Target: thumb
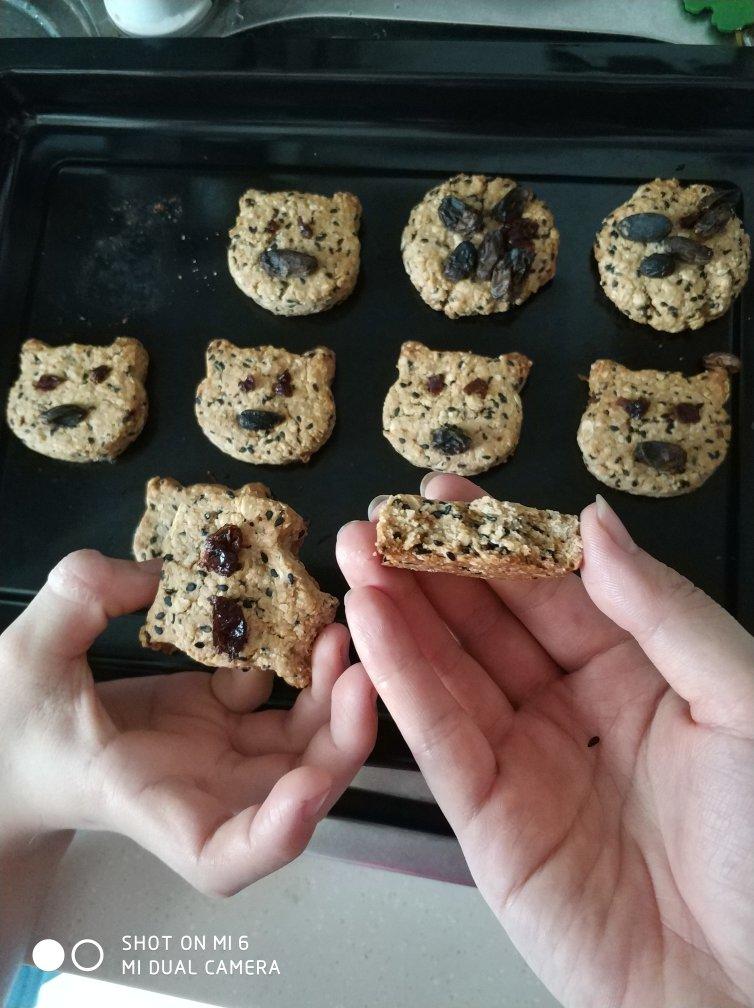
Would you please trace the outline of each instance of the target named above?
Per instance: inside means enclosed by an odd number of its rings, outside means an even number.
[[[15,645],[16,653],[23,656],[28,668],[43,675],[46,663],[51,658],[69,660],[82,656],[105,628],[109,619],[149,606],[154,598],[159,582],[160,561],[134,562],[109,558],[93,550],[81,550],[68,555],[50,572],[46,583],[22,614],[7,631],[7,639]]]
[[[596,503],[586,508],[580,517],[584,548],[582,580],[594,604],[619,626],[631,634],[673,689],[689,703],[691,715],[696,722],[718,726],[750,736],[754,719],[754,640],[728,613],[686,579],[639,548],[605,500],[598,495]]]

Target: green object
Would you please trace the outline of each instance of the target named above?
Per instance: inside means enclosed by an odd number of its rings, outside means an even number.
[[[713,25],[721,32],[734,32],[742,29],[754,23],[754,0],[684,0],[684,6],[686,11],[692,14],[697,14],[708,9],[712,12],[711,20]]]

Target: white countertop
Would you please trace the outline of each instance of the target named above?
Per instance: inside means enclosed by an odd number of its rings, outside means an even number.
[[[401,874],[310,853],[228,901],[215,901],[201,896],[151,856],[124,839],[109,834],[78,834],[65,858],[39,922],[35,939],[56,938],[68,953],[63,968],[75,972],[68,958],[72,946],[82,938],[95,938],[104,948],[104,963],[89,976],[225,1006],[277,1008],[434,1008],[457,1005],[463,1008],[554,1008],[557,1004],[528,970],[474,887]],[[205,975],[206,962],[252,959],[278,963],[279,974],[241,976]],[[171,952],[122,952],[123,935],[172,935]],[[381,827],[364,827],[328,820],[318,828],[317,846],[327,845],[339,831],[349,832],[351,844],[361,829],[378,845]],[[149,976],[148,960],[191,961],[198,975]],[[228,935],[236,947],[240,936],[248,936],[248,951],[210,951],[213,936]],[[177,944],[182,936],[207,936],[208,951],[181,952]],[[122,961],[140,959],[142,976],[123,976]]]

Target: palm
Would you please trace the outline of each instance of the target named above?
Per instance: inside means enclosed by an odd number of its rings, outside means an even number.
[[[753,889],[751,878],[739,873],[720,890],[718,878],[710,881],[711,897],[690,865],[724,865],[726,851],[745,843],[745,837],[724,834],[730,808],[721,806],[720,782],[728,779],[731,762],[752,758],[736,750],[747,744],[690,722],[684,705],[631,642],[617,653],[602,653],[580,669],[550,685],[520,707],[495,750],[500,773],[480,815],[463,836],[472,871],[492,907],[539,974],[576,1003],[581,1003],[585,973],[597,1004],[620,1004],[621,992],[631,987],[640,1004],[662,1003],[662,977],[688,975],[691,988],[698,988],[700,976],[716,977],[723,988],[737,956],[717,957],[714,949],[736,943],[742,894]],[[725,796],[726,803],[746,801],[747,787],[742,780],[738,790]],[[737,942],[737,953],[746,958],[746,938]],[[597,735],[600,742],[589,749],[586,742]],[[619,938],[629,932],[631,942]]]
[[[752,641],[719,609],[712,616],[721,627],[700,642],[698,652],[671,658],[672,672],[694,698],[692,705],[673,690],[634,639],[595,605],[585,587],[598,592],[599,571],[607,570],[605,607],[625,617],[646,608],[649,653],[662,645],[664,630],[647,605],[618,571],[619,558],[606,539],[591,541],[592,561],[581,580],[575,575],[549,582],[485,582],[446,575],[418,575],[382,567],[374,552],[374,525],[355,522],[342,531],[338,546],[339,563],[354,590],[346,601],[349,624],[361,660],[399,726],[459,840],[479,888],[530,965],[567,1005],[684,1008],[743,1004],[754,981],[754,961],[749,948],[754,873],[749,863],[753,749],[747,712],[751,706]],[[443,500],[471,499],[480,492],[464,479],[435,476],[430,495]],[[705,701],[697,684],[725,671],[735,681],[718,703]],[[701,598],[669,571],[668,587],[691,613]],[[721,668],[725,648],[717,639],[740,635],[728,649],[730,671]],[[736,732],[709,727],[721,716],[737,725]],[[684,664],[694,669],[694,682],[684,679]]]
[[[228,708],[253,709],[268,700],[270,676],[224,670],[214,673],[191,672],[106,683],[96,688],[94,705],[102,741],[92,761],[92,777],[104,783],[109,826],[130,835],[200,887],[206,866],[224,858],[227,847],[246,847],[260,809],[275,786],[292,780],[291,771],[326,777],[332,802],[343,789],[372,744],[373,725],[357,675],[341,673],[347,635],[342,627],[333,626],[318,640],[313,661],[314,685],[301,692],[291,710],[264,710],[243,714]],[[244,885],[293,857],[279,836],[277,848],[255,863],[253,849],[242,851],[246,862]],[[238,888],[238,869],[232,870],[232,888]],[[227,888],[221,883],[212,888],[222,892]]]

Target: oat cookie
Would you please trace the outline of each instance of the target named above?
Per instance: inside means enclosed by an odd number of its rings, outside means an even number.
[[[398,361],[398,379],[388,392],[383,409],[383,433],[397,451],[415,466],[466,475],[481,473],[506,460],[518,444],[522,420],[522,406],[519,393],[531,367],[531,361],[522,354],[511,353],[491,358],[470,353],[433,351],[420,343],[411,341],[403,344]]]
[[[206,501],[188,499],[179,505],[163,543],[164,563],[159,588],[140,634],[142,645],[161,651],[180,650],[205,665],[271,670],[290,684],[302,688],[311,681],[311,651],[318,632],[334,620],[338,600],[322,592],[296,555],[306,531],[304,520],[288,506],[251,493],[239,493],[234,497],[214,501],[210,508]]]
[[[577,438],[587,469],[599,480],[609,486],[633,494],[654,497],[674,496],[690,492],[705,482],[725,458],[730,440],[731,424],[725,406],[730,394],[729,373],[721,366],[690,377],[680,373],[651,370],[632,371],[613,361],[602,359],[592,364],[589,377],[589,401],[579,427]]]
[[[701,328],[707,321],[724,315],[747,281],[750,259],[750,241],[734,211],[738,196],[737,191],[718,189],[702,184],[683,185],[676,179],[656,179],[639,187],[633,196],[605,219],[595,241],[594,252],[602,288],[619,310],[633,320],[668,333]]]
[[[332,197],[293,191],[269,192],[249,188],[239,199],[239,213],[235,226],[229,233],[231,240],[228,255],[230,272],[239,288],[263,308],[276,314],[291,316],[312,314],[331,308],[351,294],[358,276],[360,256],[359,228],[362,207],[357,197],[347,192],[336,192]]]
[[[185,486],[173,478],[154,477],[146,483],[145,510],[134,535],[133,553],[136,560],[141,561],[163,556],[163,546],[178,508],[182,503],[193,504],[203,503],[208,510],[212,510],[241,495],[248,494],[253,496],[270,498],[270,491],[263,483],[248,483],[236,490],[217,484],[196,484]]]
[[[11,389],[7,405],[7,420],[11,429],[30,449],[52,458],[76,462],[113,460],[140,434],[147,416],[148,402],[144,385],[148,364],[148,354],[140,342],[134,338],[119,337],[109,346],[95,346],[76,343],[53,347],[33,338],[21,345],[20,374]]]
[[[327,348],[318,347],[299,355],[271,346],[248,348],[239,347],[225,340],[214,340],[207,346],[207,374],[197,388],[195,411],[200,427],[211,442],[228,455],[250,463],[278,465],[298,461],[306,462],[329,438],[335,424],[335,405],[330,386],[335,373],[335,354]]]
[[[460,174],[430,190],[411,212],[401,240],[401,248],[405,269],[418,292],[428,305],[452,318],[476,314],[489,315],[521,304],[555,275],[559,236],[550,209],[530,191],[507,178]]]
[[[400,494],[389,497],[380,510],[377,526],[377,551],[386,565],[427,572],[446,573],[485,578],[521,579],[561,576],[580,567],[582,553],[578,517],[549,510],[541,510],[484,496],[471,502],[440,502],[413,495]]]

